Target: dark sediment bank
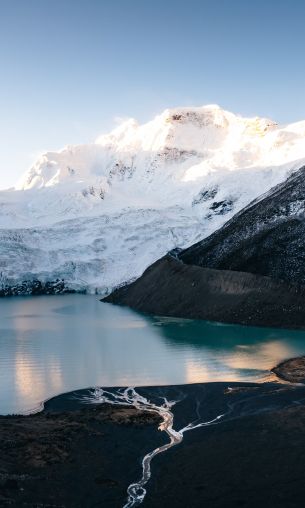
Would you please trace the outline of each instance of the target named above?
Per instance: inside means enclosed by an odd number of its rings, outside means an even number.
[[[223,270],[218,270],[185,264],[168,255],[150,266],[139,279],[128,285],[118,289],[108,296],[104,301],[117,304],[127,305],[139,311],[160,315],[190,318],[248,325],[293,328],[305,328],[305,287],[274,280],[269,277],[242,272]]]
[[[126,497],[126,488],[142,472],[139,458],[153,447],[163,443],[163,436],[156,430],[160,419],[157,415],[139,412],[133,408],[120,408],[107,405],[84,406],[67,394],[48,401],[42,413],[26,416],[0,416],[0,506],[54,508],[61,507],[121,507]]]
[[[208,421],[226,411],[227,415],[221,423],[187,432],[181,444],[158,456],[152,461],[152,475],[143,505],[152,508],[170,506],[177,508],[209,506],[214,508],[245,507],[289,508],[302,505],[305,493],[303,458],[305,451],[305,408],[301,402],[305,395],[305,388],[273,383],[263,384],[242,384],[209,383],[204,384],[164,387],[142,388],[136,390],[151,400],[160,400],[162,396],[179,401],[173,408],[175,429],[179,430],[193,420]],[[140,412],[132,408],[114,407],[106,404],[89,406],[81,404],[73,394],[65,394],[49,401],[42,413],[34,415],[0,417],[0,506],[37,507],[122,507],[126,501],[126,488],[141,477],[141,460],[145,453],[168,441],[168,436],[157,430],[159,415]],[[77,395],[85,395],[89,391],[81,391]]]
[[[302,455],[305,449],[305,442],[303,434],[305,427],[305,406],[293,406],[289,408],[247,416],[190,433],[180,447],[174,448],[162,457],[156,459],[154,473],[145,504],[147,508],[162,506],[201,508],[205,506],[211,508],[234,508],[238,507],[251,508],[273,508],[277,507],[290,508],[302,505],[305,493],[303,462]]]

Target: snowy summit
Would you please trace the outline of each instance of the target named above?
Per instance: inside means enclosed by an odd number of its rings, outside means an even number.
[[[148,123],[140,125],[133,119],[125,121],[108,134],[101,135],[93,144],[70,146],[59,152],[46,152],[26,173],[13,190],[0,192],[0,228],[1,241],[0,258],[1,270],[0,289],[36,279],[44,283],[64,279],[65,288],[104,293],[139,276],[145,268],[169,250],[176,247],[186,247],[213,232],[254,199],[285,179],[305,163],[305,121],[283,126],[264,118],[244,118],[224,110],[214,104],[201,107],[167,109]]]

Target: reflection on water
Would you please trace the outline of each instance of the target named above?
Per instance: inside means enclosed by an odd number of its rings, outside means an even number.
[[[305,353],[305,332],[222,325],[190,320],[150,317],[139,314],[128,309],[100,303],[96,297],[80,295],[4,299],[0,301],[0,413],[24,412],[33,409],[43,400],[59,393],[90,386],[107,386],[176,384],[213,381],[261,381],[269,378],[269,369],[283,359]]]

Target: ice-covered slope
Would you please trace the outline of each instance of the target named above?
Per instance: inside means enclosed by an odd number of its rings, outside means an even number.
[[[103,292],[140,275],[147,266],[173,247],[185,247],[210,234],[252,200],[286,178],[294,170],[302,166],[305,160],[305,121],[282,127],[269,120],[258,118],[243,118],[213,105],[196,108],[178,108],[166,110],[150,122],[140,126],[134,119],[124,122],[109,134],[100,136],[93,144],[67,147],[59,152],[49,152],[43,155],[18,183],[15,190],[0,192],[0,281],[10,286],[23,280],[37,278],[42,281],[64,278],[68,287]]]

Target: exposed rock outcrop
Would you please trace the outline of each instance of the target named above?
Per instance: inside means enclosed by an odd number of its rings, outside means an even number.
[[[70,293],[74,293],[75,291],[67,287],[64,280],[60,280],[50,281],[43,282],[35,279],[36,280],[26,280],[19,284],[11,285],[0,285],[0,297],[11,296],[39,295],[49,295]]]

